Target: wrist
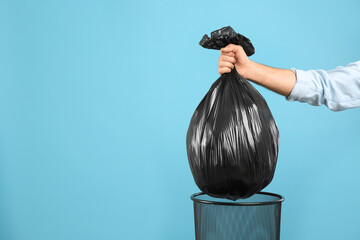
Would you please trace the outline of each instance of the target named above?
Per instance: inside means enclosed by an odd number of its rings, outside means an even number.
[[[245,64],[241,64],[240,66],[235,66],[238,73],[243,77],[247,79],[252,80],[252,76],[254,72],[254,68],[255,68],[254,62],[249,59],[248,60]]]

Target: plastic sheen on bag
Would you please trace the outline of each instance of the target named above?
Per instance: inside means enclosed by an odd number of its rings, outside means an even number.
[[[203,192],[213,197],[225,198],[233,200],[250,197],[264,188],[270,183],[273,177],[277,163],[279,132],[267,103],[257,90],[233,68],[231,72],[223,74],[215,81],[194,112],[188,130],[186,139],[188,160],[196,184]],[[248,55],[254,54],[254,48],[249,39],[237,33],[230,27],[225,27],[211,33],[211,39],[206,34],[200,42],[201,46],[212,49],[219,49],[226,46],[230,43],[242,46]]]

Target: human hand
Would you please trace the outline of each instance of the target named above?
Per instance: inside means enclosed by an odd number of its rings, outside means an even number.
[[[219,67],[218,71],[220,75],[226,73],[230,72],[234,67],[235,65],[235,68],[239,74],[246,78],[245,76],[247,72],[248,64],[249,66],[250,61],[246,54],[244,50],[241,46],[232,44],[230,44],[225,47],[221,49],[220,48]]]

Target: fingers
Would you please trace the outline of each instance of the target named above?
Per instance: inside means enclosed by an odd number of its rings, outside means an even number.
[[[219,68],[226,67],[231,69],[234,68],[234,64],[229,62],[225,62],[221,61],[223,62],[219,62]]]
[[[231,69],[227,67],[222,67],[224,68],[219,68],[219,74],[222,75],[222,74],[231,72]]]
[[[221,55],[224,56],[235,57],[235,53],[233,52],[221,52]]]
[[[223,53],[236,52],[236,46],[234,44],[230,44],[225,47],[220,49],[220,52]]]
[[[233,69],[235,64],[237,64],[237,67],[241,65],[245,66],[248,61],[248,58],[244,50],[241,46],[232,44],[229,44],[225,47],[220,49],[221,56],[219,58],[219,73],[220,75],[224,73],[231,72],[231,69]]]
[[[219,57],[219,63],[222,62],[229,62],[233,64],[237,63],[236,62],[236,61],[235,57],[232,56],[222,55]]]
[[[218,70],[220,75],[223,75],[221,74],[231,72],[231,68],[232,69],[234,68],[234,64],[230,62],[220,61],[219,64],[219,70]]]
[[[220,57],[219,58],[219,73],[221,76],[224,72],[225,73],[231,72],[231,69],[233,69],[236,62],[235,55],[233,52],[229,52],[225,53],[222,53]]]
[[[232,44],[230,44],[225,47],[221,49],[220,50],[221,54],[226,53],[232,52],[236,54],[239,50],[241,48],[243,48],[241,46]]]

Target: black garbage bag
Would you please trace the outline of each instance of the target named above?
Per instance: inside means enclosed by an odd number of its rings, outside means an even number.
[[[210,49],[215,49],[219,50],[229,44],[233,44],[242,46],[245,52],[248,56],[250,56],[254,54],[255,50],[250,40],[244,36],[235,32],[229,25],[228,27],[224,27],[215,31],[214,30],[211,34],[211,39],[206,33],[203,37],[199,43],[202,47]]]
[[[275,171],[278,153],[278,146],[279,132],[270,110],[265,100],[260,94],[248,81],[238,74],[234,67],[230,73],[222,74],[213,84],[194,112],[188,130],[186,139],[188,159],[193,176],[198,187],[205,193],[214,197],[227,198],[233,200],[249,197],[266,187],[271,181]],[[255,52],[250,40],[241,35],[234,32],[230,26],[213,32],[210,39],[206,34],[200,42],[201,46],[208,48],[219,49],[231,43],[241,45],[249,55]]]

